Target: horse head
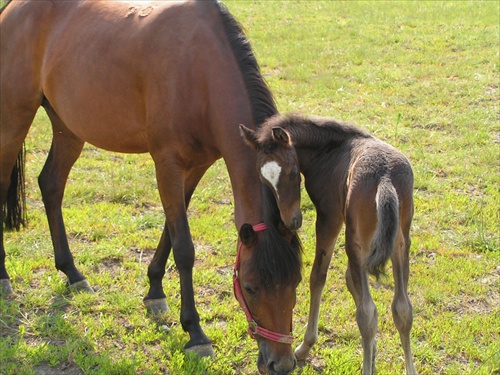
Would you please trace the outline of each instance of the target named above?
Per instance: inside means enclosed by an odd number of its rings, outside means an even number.
[[[276,243],[271,247],[265,244],[274,241],[273,230],[262,223],[254,226],[247,224],[243,224],[240,230],[240,241],[234,275],[234,289],[235,295],[245,313],[249,326],[249,334],[258,341],[259,354],[257,363],[259,372],[271,374],[290,374],[296,366],[296,361],[291,345],[293,341],[292,330],[293,309],[296,301],[296,288],[301,279],[301,269],[300,244],[294,245],[295,253],[288,248],[284,253],[275,252],[269,253],[269,249],[276,250]],[[283,238],[293,241],[296,237],[288,230],[282,227],[281,235],[285,234]],[[286,236],[287,231],[291,236]]]
[[[302,216],[300,208],[300,190],[301,178],[297,156],[296,152],[293,146],[290,136],[286,130],[280,127],[273,127],[268,135],[267,133],[258,131],[254,131],[240,124],[240,133],[247,143],[257,151],[257,167],[261,181],[270,188],[274,195],[279,208],[281,218],[286,227],[291,230],[298,230],[302,224]]]

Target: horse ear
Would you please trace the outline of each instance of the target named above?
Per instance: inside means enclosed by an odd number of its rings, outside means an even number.
[[[244,223],[246,224],[243,224],[240,230],[239,235],[242,242],[246,247],[252,247],[256,245],[257,243],[257,235],[253,228],[251,224]]]
[[[272,130],[274,140],[278,142],[287,146],[291,146],[292,144],[289,133],[284,129],[281,127],[273,127]]]
[[[257,139],[255,135],[255,131],[252,130],[241,124],[239,125],[240,131],[240,133],[242,137],[248,145],[256,149],[258,148],[258,144]]]

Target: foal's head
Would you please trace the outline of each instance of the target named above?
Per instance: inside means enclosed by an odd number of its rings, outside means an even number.
[[[261,181],[271,189],[277,202],[282,220],[286,227],[291,230],[297,230],[302,224],[302,215],[300,209],[300,186],[301,178],[297,156],[288,132],[281,127],[268,127],[264,125],[258,130],[254,131],[240,124],[240,131],[242,136],[248,144],[257,151],[257,167]]]

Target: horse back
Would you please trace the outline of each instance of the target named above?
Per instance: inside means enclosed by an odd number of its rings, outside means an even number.
[[[1,16],[2,46],[2,92],[7,85],[22,82],[18,102],[41,102],[45,97],[67,127],[82,140],[108,150],[124,152],[147,152],[152,147],[151,142],[160,139],[163,145],[170,140],[180,141],[195,132],[209,150],[207,128],[188,129],[194,123],[199,124],[201,117],[207,121],[208,95],[218,75],[226,68],[226,74],[239,74],[224,36],[218,15],[212,2],[161,2],[81,1],[30,1],[10,3]],[[237,87],[230,87],[227,95],[236,93]],[[185,130],[181,135],[177,130],[180,126]],[[219,69],[212,68],[220,62]],[[184,142],[195,144],[191,139]]]

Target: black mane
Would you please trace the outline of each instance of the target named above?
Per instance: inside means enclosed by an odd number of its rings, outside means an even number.
[[[231,15],[226,6],[221,3],[216,1],[222,21],[226,36],[228,40],[243,77],[245,84],[251,103],[253,117],[255,126],[259,127],[266,119],[278,113],[273,96],[260,72],[260,68],[254,54],[250,44],[239,22]]]
[[[302,246],[299,238],[296,233],[286,229],[281,220],[278,206],[271,191],[266,185],[262,184],[261,189],[262,198],[264,213],[264,220],[268,229],[263,232],[262,240],[258,244],[254,250],[251,260],[251,269],[258,274],[262,286],[267,287],[290,283],[294,277],[301,274],[302,266]],[[289,238],[290,242],[285,239],[285,236]]]
[[[262,286],[270,286],[290,283],[294,276],[301,273],[302,263],[302,248],[298,237],[295,232],[288,231],[282,223],[279,210],[273,194],[265,185],[261,183],[261,195],[263,214],[263,220],[266,224],[268,229],[263,232],[262,240],[258,244],[254,250],[251,262],[252,271],[258,273]],[[222,21],[225,32],[243,77],[246,89],[250,99],[254,123],[258,129],[268,118],[278,113],[273,96],[261,74],[259,66],[249,42],[237,20],[232,16],[224,5],[216,1]]]
[[[297,149],[301,148],[317,150],[318,151],[337,147],[343,142],[355,138],[372,138],[370,133],[360,128],[350,124],[323,117],[309,117],[292,114],[286,115],[278,115],[271,118],[257,131],[257,135],[259,146],[264,152],[271,152],[280,145],[273,139],[271,128],[279,126],[287,130],[291,135],[294,145]]]

